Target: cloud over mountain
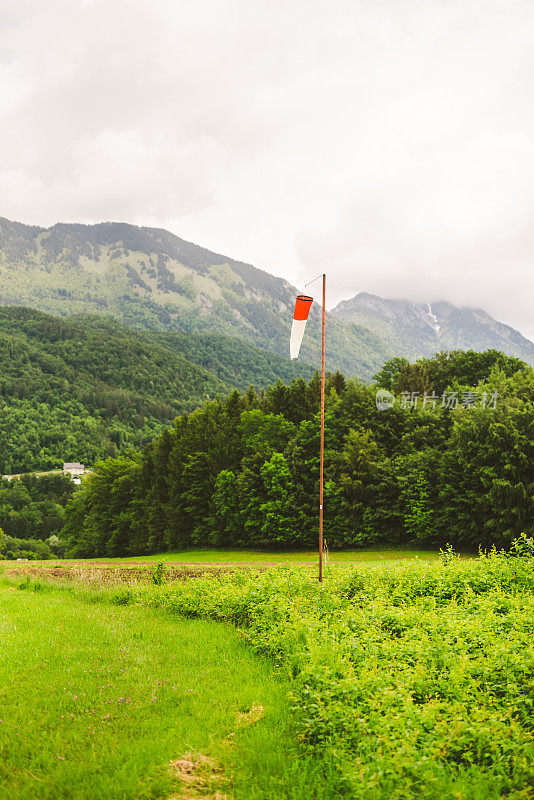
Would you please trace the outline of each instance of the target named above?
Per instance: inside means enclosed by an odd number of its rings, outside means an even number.
[[[478,305],[534,337],[531,303],[534,289],[532,214],[534,203],[534,99],[529,85],[534,66],[534,6],[526,0],[507,3],[478,0],[353,2],[236,0],[232,5],[203,0],[196,3],[84,0],[7,0],[2,5],[0,43],[0,215],[46,226],[57,221],[118,219],[165,228],[300,283],[327,269],[332,304],[360,290],[427,301],[440,296],[457,304]]]

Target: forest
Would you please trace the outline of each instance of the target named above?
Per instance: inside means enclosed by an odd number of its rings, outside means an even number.
[[[226,395],[234,388],[245,390],[250,385],[261,387],[274,383],[279,377],[290,380],[301,372],[307,377],[314,375],[311,367],[293,364],[289,360],[236,338],[217,334],[190,334],[135,331],[113,320],[97,317],[55,318],[27,308],[0,307],[0,475],[61,468],[63,461],[82,461],[87,467],[108,456],[117,456],[132,448],[141,449],[180,413],[191,411],[209,398]]]
[[[10,481],[0,478],[0,558],[14,559],[16,558],[43,559],[65,555],[65,543],[58,536],[65,522],[65,504],[72,497],[75,487],[70,477],[60,473],[38,476],[26,474],[15,480]]]
[[[482,353],[455,351],[411,363],[401,358],[386,362],[372,386],[346,379],[340,372],[328,376],[326,389],[325,536],[330,549],[397,544],[435,547],[449,543],[460,550],[506,546],[522,533],[534,533],[534,371],[519,360],[493,350]],[[243,393],[234,390],[226,399],[212,399],[190,413],[181,414],[142,450],[102,460],[66,505],[62,537],[68,541],[67,554],[78,557],[141,555],[201,545],[283,549],[315,546],[317,535],[320,377],[316,374],[309,382],[299,377],[286,385],[280,381],[260,394],[252,388]],[[390,391],[396,402],[384,411],[377,408],[377,389]]]

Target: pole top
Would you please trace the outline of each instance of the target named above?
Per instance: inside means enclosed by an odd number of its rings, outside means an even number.
[[[322,273],[320,274],[310,281],[308,283],[304,284],[304,288],[305,288],[317,280],[322,277],[324,278],[327,275],[324,273]]]

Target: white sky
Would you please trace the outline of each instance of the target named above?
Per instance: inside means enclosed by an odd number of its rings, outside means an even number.
[[[299,286],[323,270],[329,274],[330,306],[361,291],[425,301],[440,299],[481,307],[534,339],[534,2],[525,0],[142,0],[0,0],[0,216],[46,226],[59,221],[121,221],[165,227],[182,237],[284,277]]]

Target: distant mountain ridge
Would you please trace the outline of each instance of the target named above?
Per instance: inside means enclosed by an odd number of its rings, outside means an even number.
[[[27,225],[0,218],[0,305],[28,306],[56,316],[95,315],[113,317],[133,328],[165,332],[203,334],[222,334],[240,339],[287,358],[290,327],[296,288],[286,281],[253,266],[216,253],[182,239],[165,230],[111,222],[92,225],[59,223],[49,228]],[[534,345],[512,328],[496,321],[482,310],[458,308],[442,300],[429,307],[408,301],[387,300],[364,292],[338,305],[328,316],[327,368],[368,380],[393,356],[405,356],[412,359],[429,355],[441,349],[498,349],[534,364]],[[314,303],[299,363],[315,365],[320,364],[320,306]]]
[[[513,328],[497,321],[482,309],[456,306],[446,301],[440,301],[429,304],[417,303],[406,300],[386,299],[362,291],[350,300],[340,302],[331,313],[339,319],[367,327],[386,341],[387,345],[394,348],[397,355],[413,359],[423,356],[430,356],[438,350],[472,349],[477,350],[496,349],[534,364],[534,344]]]
[[[123,223],[104,223],[89,225],[60,223],[48,229],[0,219],[0,304],[29,306],[53,315],[94,314],[112,316],[133,327],[151,330],[225,334],[239,337],[285,357],[289,355],[289,335],[296,289],[286,281],[247,264],[212,252],[161,229],[140,227]],[[369,379],[388,356],[379,337],[367,329],[331,318],[327,367]],[[302,352],[302,362],[320,364],[320,308],[314,303]]]

